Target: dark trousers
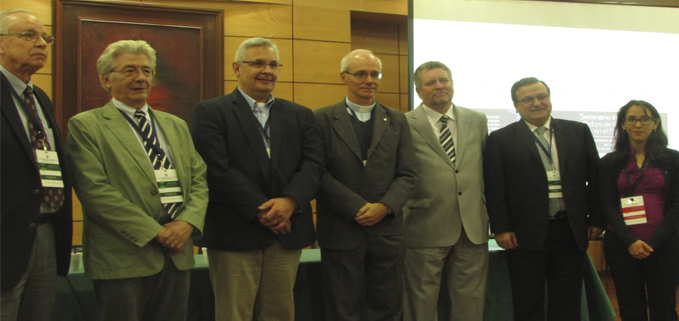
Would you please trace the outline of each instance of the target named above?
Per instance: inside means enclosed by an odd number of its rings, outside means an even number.
[[[567,321],[580,320],[580,303],[584,271],[585,251],[580,250],[575,241],[567,218],[550,220],[547,240],[543,248],[538,250],[520,250],[521,242],[519,241],[519,249],[506,251],[513,298],[514,320],[529,321],[540,321],[545,320],[545,283],[547,287],[548,294],[547,313],[547,320],[554,321]]]
[[[92,280],[97,303],[97,309],[102,321],[186,321],[190,280],[190,271],[184,271],[178,270],[170,258],[166,257],[164,267],[159,273],[150,276],[122,279],[100,280]]]
[[[619,239],[615,232],[608,230],[605,235],[604,244],[604,252],[615,285],[617,298],[619,303],[621,319],[625,321],[648,321],[650,313],[650,321],[678,321],[678,316],[676,312],[676,297],[679,284],[679,241],[676,237],[655,248],[653,253],[645,259],[636,259],[629,254],[628,249]]]
[[[403,262],[404,246],[401,241],[403,236],[380,236],[364,235],[364,239],[356,249],[350,250],[334,250],[321,247],[321,259],[324,301],[327,321],[347,321],[366,320],[370,321],[385,320],[400,321],[402,316],[403,296]],[[365,310],[366,319],[361,318],[361,310]]]

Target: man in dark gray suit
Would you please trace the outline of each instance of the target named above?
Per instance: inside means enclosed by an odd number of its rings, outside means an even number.
[[[417,162],[407,121],[403,113],[386,107],[376,102],[375,98],[381,79],[381,61],[369,50],[354,50],[342,59],[340,76],[347,89],[347,97],[338,103],[314,111],[325,151],[326,173],[317,197],[317,230],[322,256],[323,287],[327,320],[360,320],[361,303],[365,302],[366,320],[401,320],[402,310],[403,245],[402,241],[403,225],[402,208],[417,182]],[[362,296],[364,287],[368,291],[366,296]]]
[[[484,156],[484,173],[488,211],[492,230],[495,234],[498,245],[506,250],[513,296],[514,320],[545,320],[544,298],[545,282],[548,290],[547,319],[568,321],[580,319],[580,297],[588,238],[595,238],[602,230],[604,223],[598,204],[596,171],[599,158],[591,131],[587,125],[579,122],[551,118],[551,91],[544,81],[529,77],[518,81],[511,87],[511,96],[516,110],[522,119],[494,132],[489,135]]]
[[[49,50],[47,46],[55,40],[46,31],[42,23],[33,15],[21,8],[0,12],[0,83],[1,135],[0,150],[2,169],[1,176],[1,232],[1,317],[2,321],[25,320],[38,321],[50,319],[56,288],[57,275],[66,276],[69,268],[72,232],[71,195],[71,184],[70,173],[59,130],[54,116],[53,107],[46,93],[32,83],[31,76],[46,65]],[[56,159],[58,163],[49,162]]]
[[[421,163],[419,184],[404,210],[406,233],[404,320],[436,320],[439,292],[442,274],[446,274],[448,291],[451,307],[448,320],[462,321],[483,319],[488,261],[488,217],[485,204],[482,162],[482,155],[487,135],[487,120],[485,114],[452,104],[453,92],[451,70],[441,62],[431,61],[419,66],[414,75],[417,93],[423,102],[418,108],[406,114],[412,133],[416,154]]]

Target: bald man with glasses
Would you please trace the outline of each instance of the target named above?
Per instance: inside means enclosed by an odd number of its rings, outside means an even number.
[[[53,113],[53,107],[46,93],[32,83],[31,76],[46,65],[48,54],[48,45],[54,42],[54,37],[48,35],[42,23],[27,10],[14,9],[0,13],[0,31],[1,125],[1,206],[1,277],[2,294],[0,319],[4,321],[21,320],[37,321],[50,319],[56,286],[56,275],[67,275],[69,267],[72,232],[71,181],[60,132]]]

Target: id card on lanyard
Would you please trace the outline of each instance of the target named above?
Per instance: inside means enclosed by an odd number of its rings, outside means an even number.
[[[58,155],[56,151],[52,151],[35,149],[36,156],[38,164],[40,176],[43,188],[44,187],[64,188],[62,177],[62,175],[59,163]]]
[[[166,204],[171,203],[184,202],[180,183],[175,169],[160,169],[158,170],[154,170],[159,191],[161,199],[161,203]]]
[[[647,219],[644,205],[643,196],[634,196],[636,188],[643,179],[647,166],[647,161],[644,159],[639,177],[631,184],[627,168],[624,169],[624,173],[628,187],[629,185],[628,197],[622,198],[620,199],[623,218],[627,226],[647,223]]]

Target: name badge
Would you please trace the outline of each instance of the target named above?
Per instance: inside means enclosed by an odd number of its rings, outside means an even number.
[[[44,187],[48,187],[63,188],[64,186],[57,152],[55,151],[42,150],[36,149],[35,151],[41,179],[42,185]]]
[[[547,171],[548,182],[549,194],[549,198],[563,198],[561,182],[559,173],[554,171]]]
[[[643,200],[643,196],[632,196],[634,197],[621,198],[621,204],[623,215],[624,220],[627,225],[632,225],[643,224],[647,223],[644,201]]]
[[[171,203],[184,202],[180,183],[175,169],[159,169],[161,170],[154,170],[161,199],[161,203],[166,204]]]

